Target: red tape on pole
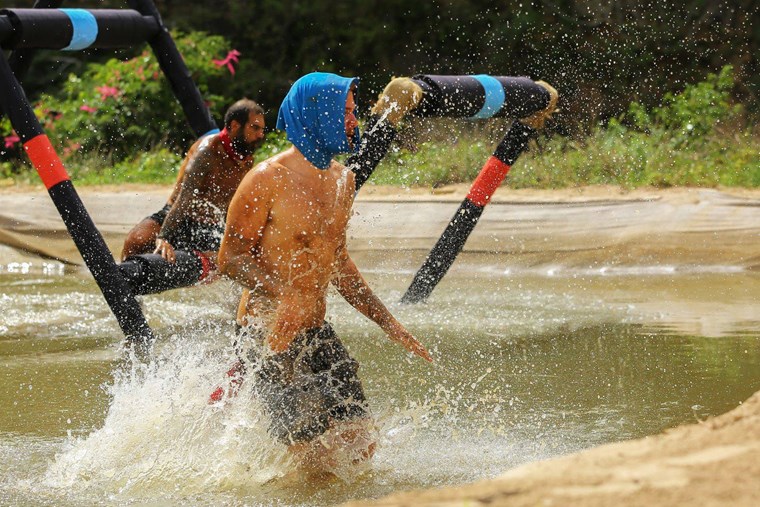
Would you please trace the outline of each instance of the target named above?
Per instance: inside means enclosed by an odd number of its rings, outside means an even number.
[[[511,167],[492,155],[484,165],[479,174],[473,183],[467,197],[472,203],[483,208],[489,202],[492,196],[507,174]]]
[[[40,134],[25,143],[23,147],[37,171],[44,185],[49,189],[59,183],[70,179],[61,161],[47,136],[43,134]]]

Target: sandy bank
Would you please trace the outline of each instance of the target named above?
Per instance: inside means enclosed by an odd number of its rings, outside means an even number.
[[[751,269],[760,268],[760,190],[728,189],[639,189],[632,191],[600,186],[557,190],[523,190],[500,188],[465,246],[465,251],[505,254],[513,267],[555,264],[586,267],[628,265],[728,265]],[[455,185],[432,190],[366,186],[359,194],[349,232],[349,249],[357,253],[384,250],[408,251],[413,264],[421,262],[450,220],[467,191],[468,185]],[[9,187],[0,190],[0,243],[32,254],[76,264],[82,262],[45,190]],[[83,202],[114,253],[118,254],[125,234],[139,220],[160,208],[169,192],[169,187],[135,186],[84,188],[79,191]]]
[[[346,506],[481,506],[609,506],[614,505],[637,506],[760,506],[760,393],[756,393],[742,405],[729,413],[696,424],[682,426],[658,435],[628,442],[609,444],[575,454],[546,461],[527,464],[510,471],[495,479],[456,487],[400,493],[372,502],[351,502]]]

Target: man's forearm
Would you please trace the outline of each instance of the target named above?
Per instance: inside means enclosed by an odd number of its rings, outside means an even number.
[[[349,260],[345,266],[334,280],[333,282],[341,296],[353,307],[358,311],[376,323],[387,332],[395,320],[382,302],[372,291],[356,268],[352,261]]]
[[[189,210],[186,210],[187,207],[184,200],[181,195],[174,201],[165,218],[161,228],[158,234],[158,238],[163,238],[171,232],[179,229],[184,216],[189,216]]]

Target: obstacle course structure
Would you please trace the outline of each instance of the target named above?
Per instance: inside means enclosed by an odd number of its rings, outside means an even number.
[[[429,254],[402,298],[402,302],[413,303],[425,301],[453,263],[478,221],[490,199],[530,140],[556,108],[558,96],[556,90],[544,82],[535,82],[529,78],[480,75],[468,76],[417,75],[411,78],[396,78],[388,84],[373,110],[359,152],[348,160],[348,165],[356,174],[357,192],[367,180],[387,152],[396,135],[398,123],[406,116],[467,118],[475,120],[497,117],[511,117],[516,119],[492,155],[485,163],[469,192],[438,241]]]
[[[219,131],[152,0],[128,0],[130,9],[60,9],[61,1],[39,0],[32,9],[0,9],[0,48],[14,50],[8,61],[0,51],[0,106],[20,138],[24,148],[58,210],[67,229],[129,342],[144,347],[153,342],[152,332],[129,285],[120,272],[102,237],[81,201],[59,157],[45,134],[18,81],[28,67],[34,50],[43,48],[71,51],[94,47],[101,48],[126,47],[149,43],[183,110],[192,129],[198,137]]]

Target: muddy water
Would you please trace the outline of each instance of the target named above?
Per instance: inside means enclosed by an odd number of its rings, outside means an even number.
[[[378,452],[367,470],[343,471],[343,479],[313,486],[287,476],[292,469],[288,454],[270,439],[257,402],[247,391],[223,406],[210,406],[205,402],[231,361],[232,314],[237,288],[225,283],[144,298],[145,312],[161,339],[153,365],[132,367],[120,360],[118,328],[89,277],[43,265],[4,267],[0,282],[0,505],[177,505],[328,505],[354,498],[376,497],[398,490],[459,483],[493,476],[517,465],[605,443],[639,437],[730,410],[760,387],[760,275],[725,266],[681,268],[649,267],[566,269],[559,266],[517,270],[504,268],[497,259],[469,255],[461,259],[425,305],[403,306],[396,304],[412,277],[416,260],[388,258],[358,258],[370,282],[395,314],[432,349],[436,362],[432,367],[409,357],[336,296],[332,296],[330,320],[356,359],[377,422]]]

